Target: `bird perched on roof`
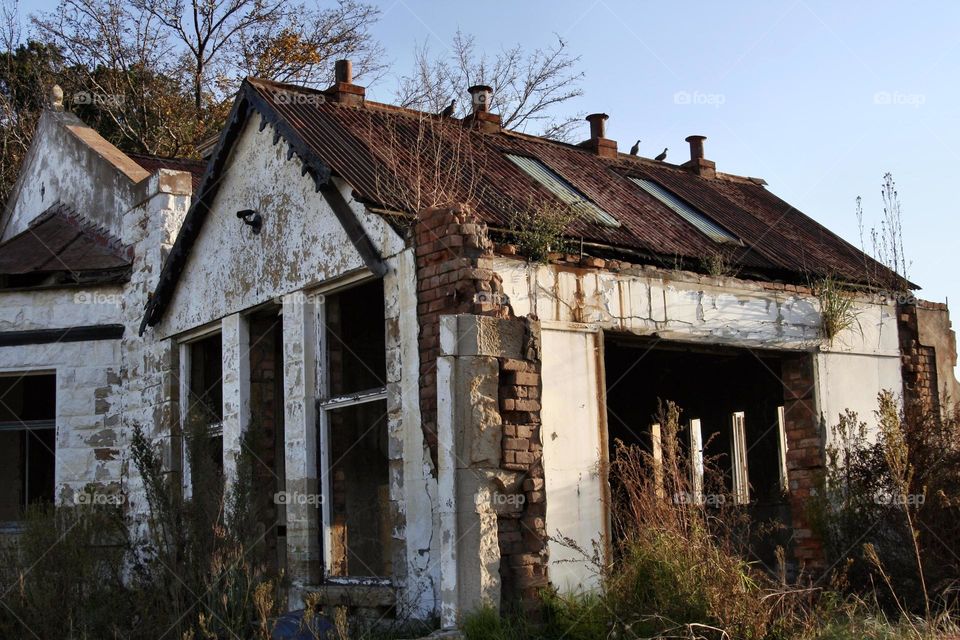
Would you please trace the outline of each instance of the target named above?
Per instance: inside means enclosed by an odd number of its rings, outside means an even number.
[[[449,105],[439,114],[443,118],[448,118],[452,116],[454,112],[454,110],[456,103],[456,99],[453,99]]]
[[[629,150],[630,155],[636,156],[637,155],[639,151],[639,147],[641,140],[638,139],[636,143],[631,147],[630,152]]]
[[[666,159],[667,155],[668,148],[665,148],[663,152],[655,157],[656,162],[657,161],[663,161]]]

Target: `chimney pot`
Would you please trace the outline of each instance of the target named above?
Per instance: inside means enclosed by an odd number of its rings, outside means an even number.
[[[338,83],[352,84],[353,80],[352,75],[352,61],[345,59],[335,61],[335,82]]]
[[[704,142],[707,137],[700,135],[690,135],[685,140],[690,144],[690,160],[682,165],[694,173],[702,177],[709,178],[714,178],[716,175],[715,162],[705,159],[704,154]]]
[[[475,85],[468,88],[468,92],[471,96],[472,100],[472,107],[473,113],[482,112],[489,112],[489,108],[492,97],[493,90],[490,86],[484,85]]]
[[[605,138],[605,124],[609,116],[603,113],[596,113],[586,116],[586,120],[590,123],[590,139],[596,139]]]
[[[690,160],[694,162],[704,159],[704,142],[707,137],[700,135],[690,135],[685,140],[690,144]]]

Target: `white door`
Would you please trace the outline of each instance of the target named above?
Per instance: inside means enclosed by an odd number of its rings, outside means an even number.
[[[546,527],[551,538],[565,537],[572,539],[587,555],[605,547],[604,535],[607,527],[605,479],[600,472],[606,458],[601,432],[599,398],[601,394],[598,371],[597,334],[543,329],[542,334],[543,369],[542,432],[546,495]],[[555,540],[549,542],[549,574],[552,583],[563,591],[590,590],[600,586],[596,569],[583,554]]]

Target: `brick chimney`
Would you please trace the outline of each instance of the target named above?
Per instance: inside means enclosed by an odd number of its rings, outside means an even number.
[[[489,111],[493,90],[488,85],[475,85],[468,88],[468,92],[471,96],[472,112],[462,120],[464,126],[471,126],[488,133],[499,132],[501,127],[501,120],[499,114],[494,114]]]
[[[352,105],[358,105],[363,103],[365,96],[365,89],[364,87],[353,84],[352,67],[352,61],[344,59],[335,61],[335,80],[333,85],[327,89],[327,94],[332,101]]]
[[[590,123],[590,138],[579,145],[592,151],[601,157],[614,158],[617,156],[617,145],[616,141],[605,138],[605,130],[606,122],[609,116],[603,113],[596,113],[586,116],[586,120]]]
[[[707,137],[700,135],[690,135],[685,140],[690,144],[690,160],[680,166],[704,178],[714,178],[716,175],[716,163],[704,158],[704,142]]]

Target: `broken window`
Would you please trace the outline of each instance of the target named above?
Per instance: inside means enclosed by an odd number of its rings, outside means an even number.
[[[220,425],[223,415],[222,388],[222,335],[218,333],[190,343],[190,396],[191,412],[206,425]]]
[[[185,487],[190,495],[197,496],[201,490],[205,492],[222,490],[223,464],[223,440],[222,429],[223,407],[222,366],[222,338],[219,332],[187,343],[181,353],[188,359],[184,365],[187,372],[187,396],[185,410],[182,414],[184,421],[183,430],[187,440],[186,462],[184,466]],[[197,461],[204,461],[203,468],[197,468],[191,459],[191,453]],[[192,441],[196,437],[203,437],[204,441]]]
[[[382,281],[374,281],[324,297],[321,329],[321,341],[325,366],[321,367],[320,436],[320,463],[323,492],[323,538],[328,577],[388,577],[391,573],[391,529],[389,499],[384,302]]]
[[[774,351],[720,347],[606,335],[604,353],[608,439],[611,445],[618,439],[638,446],[650,453],[656,478],[658,459],[665,447],[657,421],[658,400],[675,402],[681,410],[679,445],[689,461],[691,495],[680,498],[715,504],[724,500],[750,509],[754,522],[790,523],[785,460],[786,441],[783,425],[784,388],[780,378],[782,355]],[[775,545],[786,544],[786,533],[778,531],[767,538],[757,540],[753,550],[773,565]],[[711,470],[719,472],[720,488],[703,476]],[[723,493],[704,495],[699,492],[716,492],[718,488]]]
[[[285,443],[283,365],[283,334],[281,309],[279,305],[269,305],[248,316],[249,331],[250,421],[249,439],[245,444],[252,454],[253,462],[251,471],[253,479],[251,502],[259,527],[258,537],[263,536],[264,559],[271,568],[281,571],[286,565],[286,507],[275,499],[276,493],[285,491]]]
[[[54,503],[55,482],[56,416],[56,378],[54,374],[34,375],[17,374],[0,376],[0,479],[0,523],[20,520],[29,506]]]

